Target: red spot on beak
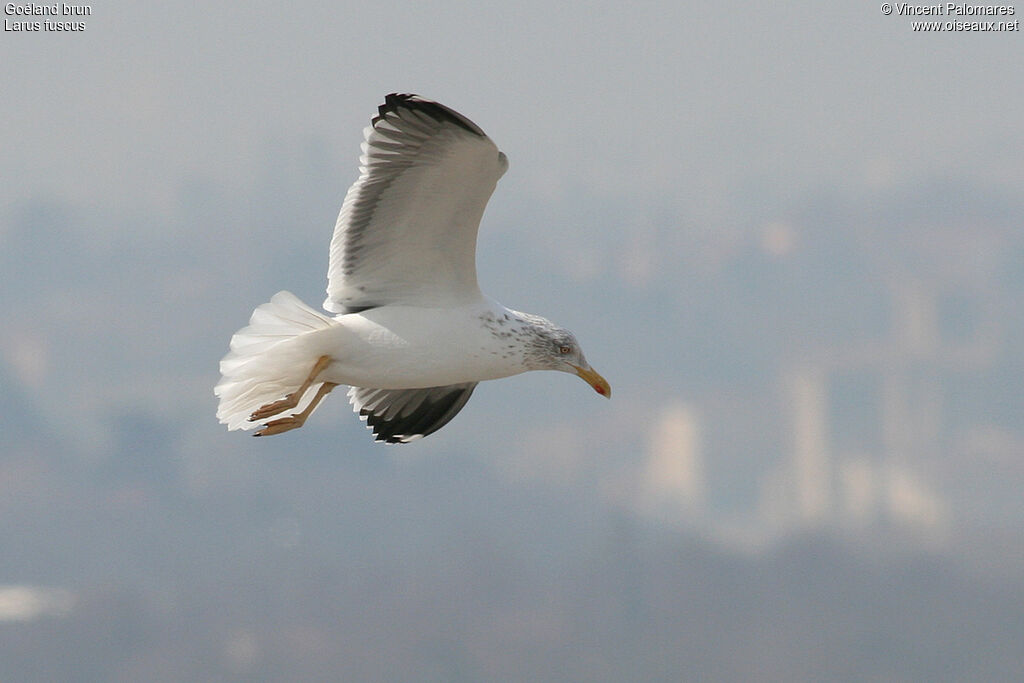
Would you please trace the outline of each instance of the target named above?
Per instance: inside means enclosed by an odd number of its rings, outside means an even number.
[[[605,391],[602,387],[598,385],[594,385],[594,388],[596,392],[602,395],[605,395]]]

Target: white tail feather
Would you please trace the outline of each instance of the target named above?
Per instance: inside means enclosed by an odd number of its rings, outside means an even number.
[[[281,398],[300,387],[322,352],[323,343],[307,343],[315,333],[336,327],[338,322],[309,307],[290,292],[282,291],[273,296],[270,301],[255,309],[247,326],[235,333],[230,342],[230,351],[220,362],[221,379],[213,391],[220,400],[217,412],[218,421],[227,425],[229,430],[250,429],[260,426],[260,422],[249,422],[249,415],[260,406]],[[309,397],[305,397],[298,408],[309,402]],[[320,385],[314,382],[308,394]]]

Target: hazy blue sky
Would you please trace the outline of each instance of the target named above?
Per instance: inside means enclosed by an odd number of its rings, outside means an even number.
[[[1021,34],[914,34],[906,17],[884,16],[874,4],[795,2],[769,9],[736,2],[713,3],[395,3],[352,6],[336,3],[248,3],[245,8],[216,4],[94,3],[85,33],[4,34],[4,202],[46,192],[91,204],[166,206],[176,186],[192,176],[241,188],[254,179],[264,144],[317,139],[339,157],[339,187],[349,182],[360,129],[382,94],[396,90],[421,92],[470,113],[501,145],[515,164],[496,200],[508,207],[579,184],[619,198],[670,201],[706,218],[743,184],[753,182],[795,195],[822,184],[853,185],[899,183],[923,174],[953,174],[978,182],[1014,185],[1021,177],[1020,89],[1014,86]]]

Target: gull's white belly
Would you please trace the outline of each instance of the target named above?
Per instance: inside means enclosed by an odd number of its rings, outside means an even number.
[[[393,389],[430,387],[505,377],[525,371],[522,352],[514,338],[497,336],[481,319],[481,315],[493,309],[489,306],[474,305],[447,309],[397,306],[389,306],[337,317],[338,326],[311,335],[322,335],[320,339],[308,341],[316,344],[318,351],[331,356],[333,363],[320,375],[323,380],[352,386]]]

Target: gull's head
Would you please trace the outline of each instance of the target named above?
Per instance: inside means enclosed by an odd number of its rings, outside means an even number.
[[[608,382],[596,371],[588,363],[576,338],[569,330],[556,326],[544,319],[530,315],[533,329],[536,336],[531,342],[530,363],[533,369],[556,370],[576,375],[585,381],[600,395],[610,398],[611,388]]]

